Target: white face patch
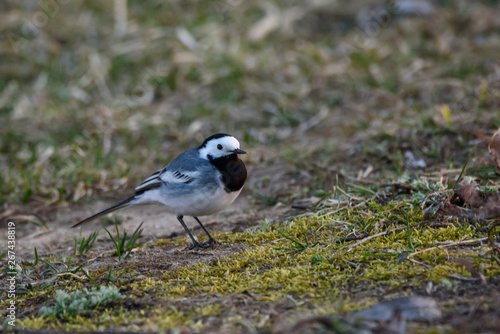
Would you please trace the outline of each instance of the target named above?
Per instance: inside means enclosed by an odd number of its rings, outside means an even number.
[[[227,136],[211,140],[206,143],[206,146],[199,150],[200,158],[207,159],[209,155],[214,159],[232,154],[233,154],[235,150],[240,148],[240,144],[238,140],[231,136]]]

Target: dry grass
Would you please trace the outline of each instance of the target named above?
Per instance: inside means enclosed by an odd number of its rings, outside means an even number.
[[[473,155],[463,175],[486,192],[497,192],[500,186],[494,133],[500,126],[499,108],[500,84],[498,1],[448,2],[402,1],[399,7],[386,10],[376,1],[205,1],[66,1],[10,1],[0,3],[0,195],[2,228],[10,219],[18,222],[21,268],[20,320],[25,328],[94,329],[123,329],[130,324],[133,331],[165,330],[171,326],[186,326],[186,331],[210,330],[227,321],[227,331],[279,331],[282,312],[286,322],[307,315],[342,313],[352,308],[364,308],[386,295],[424,294],[422,275],[435,284],[433,295],[448,312],[436,326],[443,332],[459,327],[463,313],[484,321],[471,322],[471,331],[500,318],[490,292],[498,287],[498,225],[495,216],[485,222],[458,223],[438,213],[472,151]],[[200,255],[177,249],[185,240],[167,238],[176,228],[155,229],[163,225],[157,215],[144,225],[143,244],[128,260],[116,261],[110,241],[101,234],[88,254],[74,255],[68,225],[95,208],[97,200],[111,201],[120,198],[154,170],[214,132],[229,132],[240,138],[246,150],[250,177],[238,209],[216,217],[228,223],[216,228],[230,245]],[[119,303],[82,316],[42,318],[37,312],[41,306],[54,306],[55,289],[76,290],[93,285],[80,271],[72,271],[83,264],[98,285],[109,283],[118,286],[125,299]],[[293,274],[293,284],[251,292],[245,285],[252,281],[283,279]],[[137,211],[121,225],[132,232],[145,212]],[[34,264],[33,245],[38,247],[40,258],[53,264]],[[346,281],[333,292],[326,282],[339,280],[340,274]],[[186,307],[180,288],[188,289],[193,304]],[[151,287],[164,289],[160,298],[148,292]],[[449,277],[472,276],[477,284]],[[410,211],[411,228],[405,225],[404,210]],[[395,261],[405,251],[411,261]],[[230,311],[242,303],[248,306],[238,313]],[[92,316],[101,316],[102,324],[91,323]],[[294,253],[283,255],[274,248],[284,248]],[[194,279],[185,279],[192,272],[202,273]],[[278,230],[305,247],[282,237]],[[336,244],[333,240],[349,241],[349,245]],[[345,251],[345,261],[334,255]],[[305,284],[310,277],[318,286]],[[133,294],[136,286],[147,290]],[[466,309],[470,298],[475,309]],[[292,205],[305,211],[289,211]],[[220,291],[208,290],[216,283]],[[135,304],[146,313],[135,312]],[[368,233],[369,238],[353,241]]]

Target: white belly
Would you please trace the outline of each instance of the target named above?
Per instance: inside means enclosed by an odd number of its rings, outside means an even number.
[[[187,196],[171,197],[165,198],[155,191],[149,191],[140,201],[144,203],[149,202],[157,202],[166,206],[169,211],[177,215],[199,217],[213,214],[224,209],[234,202],[242,190],[227,193],[221,186],[214,192],[208,193],[194,192]]]

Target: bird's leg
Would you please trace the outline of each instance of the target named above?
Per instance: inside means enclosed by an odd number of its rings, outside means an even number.
[[[177,218],[187,233],[190,237],[193,243],[193,245],[189,247],[189,249],[198,248],[205,248],[208,246],[204,246],[196,241],[196,239],[195,239],[186,225],[183,220],[183,216],[182,215],[178,215]]]
[[[202,244],[206,245],[205,244],[209,246],[213,245],[218,243],[210,234],[206,229],[198,218],[199,217],[193,217],[198,223],[207,235],[209,238],[210,239],[206,242]]]

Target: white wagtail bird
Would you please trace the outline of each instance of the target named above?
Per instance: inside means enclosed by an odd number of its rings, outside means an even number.
[[[73,228],[114,211],[131,205],[157,203],[165,205],[168,211],[173,212],[193,242],[192,248],[206,248],[216,243],[214,239],[201,223],[198,217],[213,214],[229,206],[239,195],[246,181],[247,173],[245,165],[238,155],[247,153],[240,149],[240,144],[236,138],[226,134],[216,134],[209,137],[198,147],[190,149],[184,152],[164,167],[158,170],[135,189],[135,195],[85,219],[73,226]],[[198,223],[210,239],[204,243],[199,243],[193,236],[183,220],[183,216],[192,216]]]

